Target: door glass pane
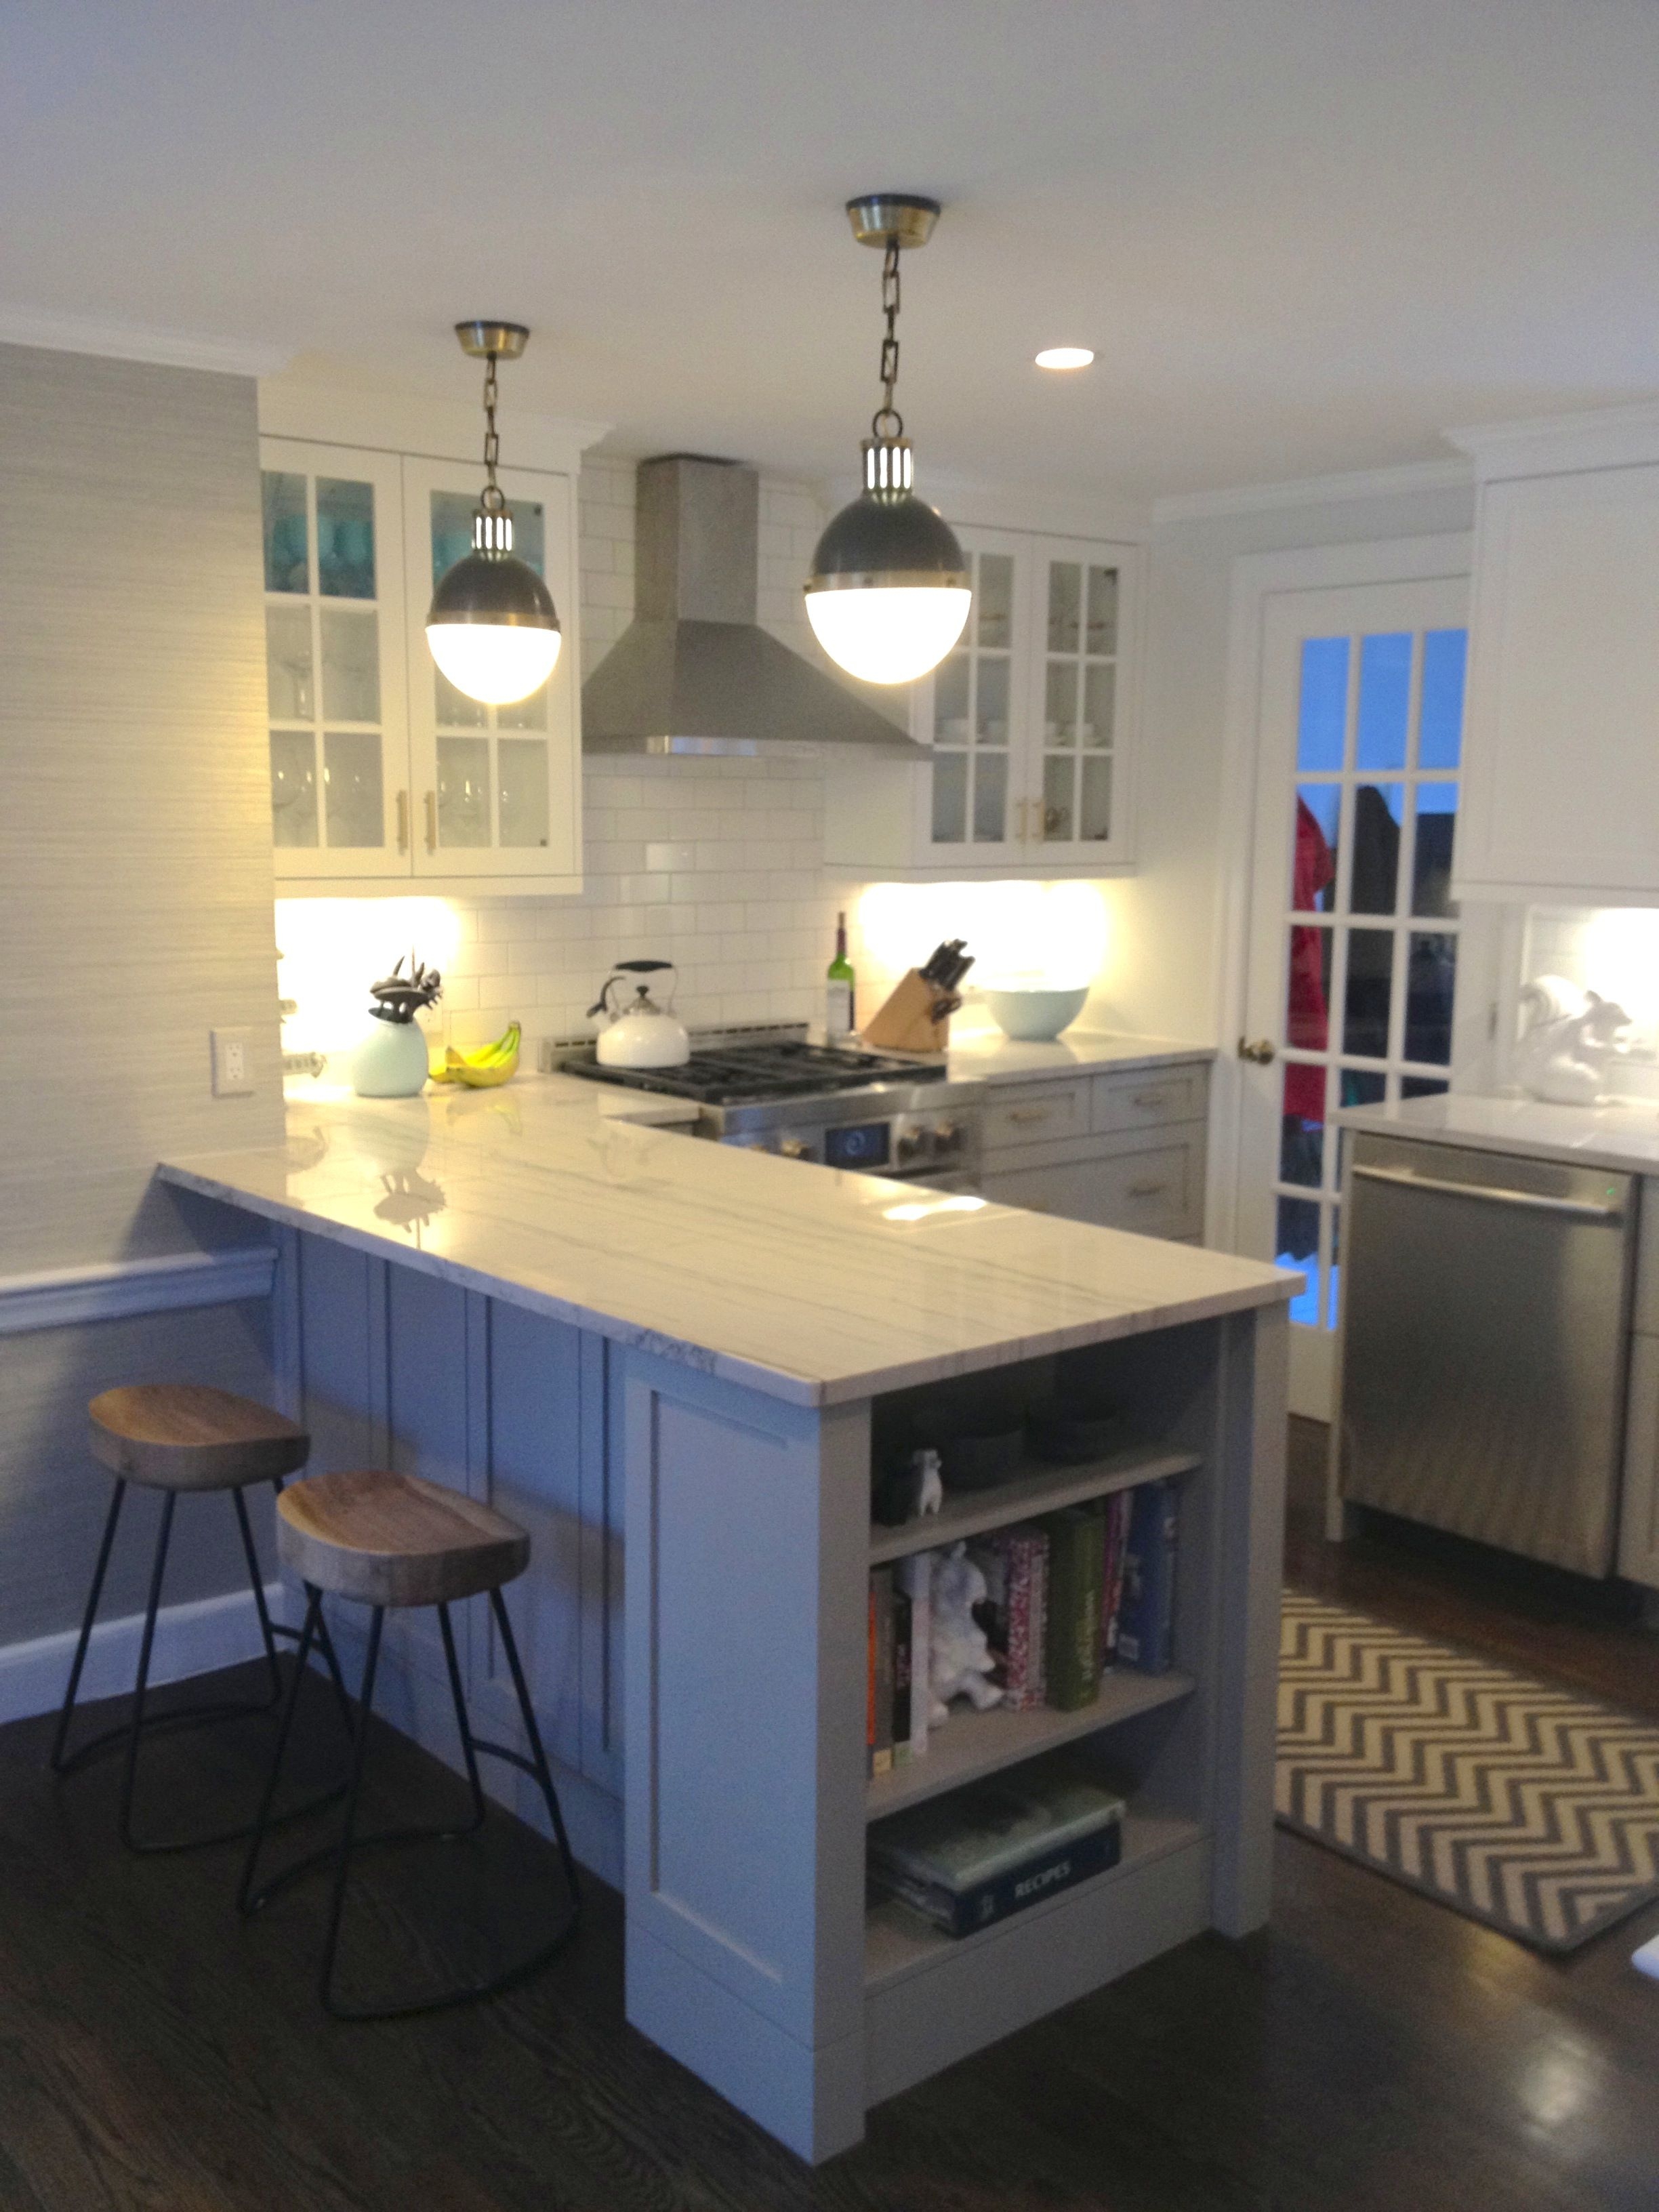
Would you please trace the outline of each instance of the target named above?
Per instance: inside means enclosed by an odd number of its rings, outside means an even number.
[[[1301,653],[1297,764],[1300,772],[1337,772],[1343,767],[1346,722],[1350,646],[1346,637],[1304,639]]]
[[[307,605],[266,605],[268,702],[270,717],[273,721],[311,721],[315,714],[311,610]]]
[[[262,473],[263,532],[266,591],[303,593],[309,592],[308,540],[305,477],[296,472],[267,471]]]
[[[1042,837],[1044,842],[1066,842],[1076,837],[1074,800],[1076,763],[1072,755],[1049,754],[1043,762]]]
[[[379,848],[386,842],[380,737],[374,733],[329,732],[324,740],[326,831],[330,847]]]
[[[1347,933],[1347,969],[1342,1050],[1346,1054],[1381,1060],[1387,1055],[1395,939],[1392,931],[1354,928]]]
[[[1403,1076],[1401,1081],[1401,1096],[1402,1100],[1431,1096],[1443,1095],[1449,1091],[1449,1081],[1440,1079]]]
[[[961,652],[951,654],[938,670],[934,688],[934,741],[940,745],[963,745],[968,742],[970,728],[969,712],[969,656]]]
[[[1318,1256],[1320,1206],[1316,1201],[1280,1195],[1277,1200],[1275,1257],[1279,1265],[1297,1268],[1308,1279],[1304,1291],[1290,1302],[1289,1311],[1291,1321],[1311,1326],[1317,1324],[1319,1302]]]
[[[976,641],[981,647],[1000,650],[1009,649],[1012,637],[1012,558],[1007,555],[983,554],[979,557],[978,588],[975,596]]]
[[[1455,769],[1461,765],[1461,739],[1466,672],[1468,634],[1463,629],[1425,632],[1423,641],[1422,691],[1419,718],[1419,765],[1425,769]]]
[[[433,672],[435,721],[440,728],[483,730],[489,726],[489,711],[484,704],[459,691],[434,665]]]
[[[433,579],[434,585],[449,568],[472,551],[473,517],[477,503],[477,497],[447,491],[434,491],[430,499]]]
[[[441,736],[437,744],[438,773],[437,807],[440,844],[447,847],[487,848],[490,843],[491,816],[489,739]]]
[[[1384,1102],[1386,1092],[1386,1077],[1376,1071],[1343,1068],[1339,1075],[1339,1105],[1342,1108],[1377,1104]]]
[[[548,747],[544,740],[503,738],[498,740],[500,842],[504,847],[546,847],[550,833],[549,767]]]
[[[932,772],[932,839],[935,843],[958,844],[967,842],[966,820],[968,762],[965,755],[945,753],[934,761]]]
[[[271,731],[270,737],[271,796],[274,842],[278,848],[315,847],[319,842],[314,738],[310,732]]]
[[[1003,842],[1006,836],[1007,755],[989,751],[978,755],[975,766],[974,842]]]
[[[1458,910],[1449,894],[1458,790],[1456,784],[1419,782],[1416,791],[1416,816],[1411,910],[1415,916],[1452,918]]]
[[[1406,765],[1413,637],[1407,633],[1367,635],[1361,643],[1356,763],[1360,771],[1402,770]]]
[[[1285,1040],[1291,1047],[1302,1050],[1323,1052],[1328,1045],[1328,1012],[1333,938],[1329,927],[1297,924],[1291,927]]]
[[[375,550],[373,485],[364,483],[320,477],[316,483],[319,589],[325,596],[372,599],[375,596]]]
[[[1286,1183],[1317,1188],[1322,1182],[1323,1155],[1324,1096],[1325,1072],[1320,1067],[1293,1064],[1285,1068],[1281,1122],[1279,1179]]]
[[[1409,1060],[1443,1065],[1449,1064],[1456,939],[1448,934],[1413,933],[1409,940],[1404,1056]]]
[[[1088,591],[1086,649],[1091,655],[1115,655],[1117,649],[1118,578],[1116,569],[1096,566],[1088,571]]]
[[[1044,742],[1047,746],[1069,747],[1076,744],[1079,672],[1076,662],[1050,659],[1047,664],[1046,682]]]
[[[1050,653],[1076,655],[1081,647],[1081,568],[1076,562],[1050,562],[1048,618],[1048,648]]]
[[[1109,756],[1096,754],[1085,757],[1081,763],[1082,783],[1080,836],[1085,842],[1107,842],[1111,831],[1111,801],[1112,762]]]
[[[975,710],[976,736],[979,743],[999,746],[1006,745],[1008,735],[1009,662],[1004,658],[984,658],[978,662]]]
[[[1291,907],[1296,911],[1328,913],[1334,909],[1342,791],[1339,783],[1298,786],[1292,860]]]
[[[1084,717],[1079,733],[1083,746],[1104,750],[1112,746],[1115,701],[1115,666],[1110,664],[1086,665],[1084,681]]]
[[[323,666],[323,713],[330,720],[378,722],[380,719],[378,617],[374,610],[353,611],[327,606],[320,613]]]
[[[1401,828],[1403,814],[1403,787],[1400,784],[1363,784],[1355,787],[1352,835],[1352,854],[1349,908],[1356,915],[1394,915],[1398,895]]]
[[[547,729],[548,686],[544,684],[524,700],[495,709],[496,727],[501,730],[535,731],[544,732]]]

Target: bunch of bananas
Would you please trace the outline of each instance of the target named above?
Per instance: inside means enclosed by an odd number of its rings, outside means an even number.
[[[517,1069],[522,1032],[520,1024],[515,1021],[494,1042],[465,1054],[453,1046],[447,1048],[443,1061],[432,1064],[428,1073],[434,1083],[458,1083],[470,1088],[493,1087],[506,1083]]]

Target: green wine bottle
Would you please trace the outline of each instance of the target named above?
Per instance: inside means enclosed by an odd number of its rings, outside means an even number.
[[[833,1045],[852,1036],[855,1030],[855,975],[848,957],[846,915],[843,911],[837,915],[835,955],[827,970],[825,1028],[826,1041]]]

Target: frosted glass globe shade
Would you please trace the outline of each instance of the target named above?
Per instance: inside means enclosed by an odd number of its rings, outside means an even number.
[[[961,636],[971,603],[971,591],[963,586],[877,586],[808,591],[805,599],[808,617],[817,640],[831,659],[854,677],[876,684],[892,684],[915,680],[934,668]]]
[[[425,632],[435,663],[448,682],[465,696],[489,705],[507,705],[526,698],[547,681],[557,662],[562,635],[555,629],[475,621],[428,623]]]

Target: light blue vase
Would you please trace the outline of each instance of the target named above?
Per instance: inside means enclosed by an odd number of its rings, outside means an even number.
[[[354,1054],[351,1065],[353,1087],[357,1095],[370,1097],[407,1097],[420,1094],[428,1075],[428,1047],[424,1032],[417,1022],[398,1023],[371,1018],[368,1032]]]

